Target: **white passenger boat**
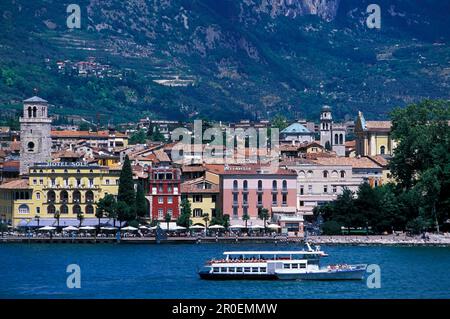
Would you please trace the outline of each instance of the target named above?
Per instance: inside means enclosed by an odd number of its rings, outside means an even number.
[[[231,251],[223,253],[224,258],[220,259],[214,259],[207,262],[203,269],[199,271],[199,275],[202,279],[217,280],[327,280],[363,280],[367,264],[356,265],[349,265],[345,264],[335,265],[320,266],[320,258],[327,256],[325,252],[321,251],[319,247],[313,249],[307,244],[308,250],[290,251]]]

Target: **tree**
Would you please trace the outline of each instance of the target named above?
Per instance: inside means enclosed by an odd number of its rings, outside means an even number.
[[[114,225],[115,227],[115,223],[117,218],[117,204],[116,200],[114,196],[110,194],[107,194],[104,198],[100,199],[96,204],[97,208],[96,215],[97,218],[99,218],[99,225],[100,223],[100,218],[106,215],[107,218],[113,219]]]
[[[264,228],[266,228],[266,222],[270,217],[270,215],[268,209],[264,208],[263,208],[259,210],[259,215],[258,213],[260,220],[261,218],[264,222]]]
[[[278,114],[273,118],[271,127],[274,128],[278,128],[280,132],[288,126],[287,118],[282,115]]]
[[[151,141],[161,142],[165,142],[166,140],[164,136],[160,131],[158,126],[151,124],[147,132],[147,135]]]
[[[118,191],[117,202],[123,202],[129,208],[125,209],[127,219],[133,215],[135,216],[136,205],[136,201],[134,187],[133,175],[130,161],[128,155],[126,155],[121,172],[119,180],[119,187]],[[126,208],[122,203],[120,208]],[[122,216],[126,216],[123,213],[125,212],[122,212]]]
[[[326,141],[325,146],[324,146],[327,151],[331,151],[332,149],[332,147],[329,141]]]
[[[79,226],[80,228],[84,219],[84,214],[80,212],[78,213],[77,214],[77,218],[79,221]]]
[[[209,214],[205,213],[202,215],[203,222],[204,220],[205,222],[205,228],[209,227],[208,226],[208,223],[210,220]]]
[[[133,209],[125,202],[123,201],[118,201],[117,204],[117,217],[119,221],[123,222],[127,221],[128,222],[135,219],[136,216]]]
[[[224,214],[223,217],[223,223],[222,225],[226,228],[224,229],[228,229],[228,228],[230,225],[230,215],[228,214]]]
[[[167,232],[169,229],[169,224],[171,221],[172,217],[170,213],[167,213],[165,216],[165,221],[167,224]]]
[[[148,213],[148,208],[147,201],[145,197],[145,194],[144,189],[141,183],[137,183],[136,200],[136,215],[140,218],[144,218]]]
[[[450,206],[450,153],[450,127],[448,123],[450,116],[450,101],[434,101],[426,100],[420,103],[410,105],[405,108],[398,108],[391,112],[392,122],[392,137],[398,142],[393,157],[389,165],[391,172],[397,181],[400,189],[404,192],[414,191],[423,200],[419,201],[418,207],[422,214],[421,218],[427,220],[432,219],[438,231],[440,223],[449,218]],[[411,216],[411,220],[419,217],[416,209],[415,216]]]
[[[180,214],[180,215],[177,221],[177,224],[181,226],[189,228],[191,224],[191,219],[190,221],[191,215],[191,206],[189,201],[187,198],[183,198],[180,204],[180,209],[181,207]]]
[[[146,143],[146,139],[147,137],[145,131],[141,129],[142,130],[136,131],[138,132],[133,133],[129,139],[129,144],[133,145],[136,144],[144,144]]]
[[[57,227],[59,230],[60,222],[60,212],[58,211],[57,210],[54,214],[54,218],[56,219],[57,223]]]
[[[242,217],[242,219],[245,223],[245,228],[248,229],[247,225],[249,218],[250,220],[250,215],[249,217],[248,213],[244,213]]]

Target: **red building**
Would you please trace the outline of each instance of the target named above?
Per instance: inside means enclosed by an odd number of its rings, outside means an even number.
[[[164,221],[167,214],[172,215],[172,220],[176,220],[179,216],[181,173],[179,169],[167,167],[152,167],[154,168],[149,168],[148,173],[149,196],[151,197],[151,205],[150,210],[152,219],[155,220]]]

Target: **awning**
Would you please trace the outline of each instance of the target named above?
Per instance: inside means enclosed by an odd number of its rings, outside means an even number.
[[[272,213],[292,214],[295,214],[297,212],[297,208],[295,207],[272,207]]]

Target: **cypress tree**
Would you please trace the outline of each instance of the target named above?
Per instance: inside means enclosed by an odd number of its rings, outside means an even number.
[[[125,211],[118,211],[119,219],[121,218],[127,220],[131,220],[135,218],[136,212],[136,195],[135,195],[133,178],[131,164],[127,154],[121,172],[119,180],[119,185],[117,201],[119,209]]]
[[[146,197],[145,199],[145,194],[143,186],[139,182],[137,186],[136,199],[136,215],[141,218],[144,217],[148,214],[148,211],[147,206],[148,208]]]

